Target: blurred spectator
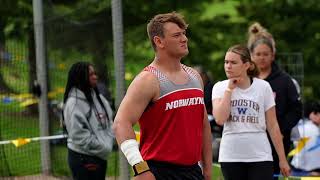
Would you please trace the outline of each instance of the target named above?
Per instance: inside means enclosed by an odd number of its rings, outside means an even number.
[[[292,78],[279,67],[275,61],[276,50],[275,43],[273,36],[263,27],[258,23],[253,23],[249,28],[249,32],[248,47],[251,53],[252,59],[257,65],[260,71],[259,78],[265,80],[270,83],[274,96],[276,104],[276,114],[281,133],[283,137],[283,142],[286,155],[289,153],[292,143],[290,137],[291,130],[297,123],[301,117],[302,113],[302,105],[300,99],[300,95],[298,94],[296,86],[292,80]],[[280,173],[278,156],[277,155],[274,147],[272,146],[274,164],[274,174],[279,174]],[[274,179],[278,179],[276,176]]]
[[[204,87],[204,100],[206,108],[208,114],[208,118],[210,125],[212,136],[213,136],[212,141],[213,158],[213,162],[218,162],[219,152],[220,142],[222,134],[223,127],[217,124],[212,114],[212,89],[214,84],[212,80],[212,78],[206,70],[201,66],[195,66],[194,68],[200,75],[202,79]]]
[[[213,85],[213,82],[212,84],[211,79],[208,74],[204,69],[202,66],[195,66],[194,68],[200,75],[202,79],[204,87],[204,99],[207,112],[207,113],[212,115],[212,110],[211,93]]]
[[[308,137],[319,136],[320,134],[320,103],[318,102],[308,102],[305,104],[304,111],[304,116],[292,130],[291,135],[292,140],[296,140],[304,137]]]
[[[97,84],[98,79],[93,65],[87,62],[78,62],[73,64],[69,71],[63,100],[64,104],[63,113],[63,118],[68,138],[67,142],[68,152],[68,164],[72,173],[73,179],[81,180],[96,179],[106,179],[107,160],[108,156],[112,150],[114,136],[111,128],[113,123],[113,113],[109,103],[98,91]]]
[[[314,174],[320,176],[320,102],[307,102],[305,105],[304,118],[300,120],[298,124],[293,128],[292,133],[292,139],[297,141],[296,149],[299,149],[299,151],[292,159],[291,163],[296,169],[302,171],[310,171],[312,172],[305,175],[310,175]],[[302,141],[306,141],[303,146],[299,147],[299,143],[304,142]]]
[[[212,114],[212,89],[214,84],[211,77],[207,71],[201,66],[195,66],[194,68],[200,75],[202,79],[204,87],[204,100],[206,108],[208,115],[208,119],[210,123],[211,129],[211,131],[213,135],[213,137],[221,137],[222,133],[222,126],[217,125]]]

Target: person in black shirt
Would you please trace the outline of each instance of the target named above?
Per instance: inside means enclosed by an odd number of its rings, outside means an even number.
[[[212,114],[212,90],[214,83],[212,80],[211,76],[209,76],[209,73],[201,66],[195,66],[194,68],[200,75],[202,79],[204,86],[204,100],[208,116],[208,118],[210,125],[212,137],[213,159],[214,162],[218,162],[219,153],[220,141],[222,134],[223,127],[217,124]]]
[[[288,154],[290,150],[292,143],[290,137],[291,130],[298,122],[302,115],[302,104],[300,100],[300,96],[297,91],[297,89],[291,77],[285,72],[279,68],[275,61],[275,52],[276,54],[275,42],[272,35],[264,28],[258,23],[255,23],[249,27],[249,34],[248,47],[252,56],[253,61],[256,63],[260,71],[259,78],[265,80],[270,83],[271,87],[273,91],[276,104],[276,113],[278,122],[283,138],[283,142],[286,154]],[[274,174],[279,174],[279,161],[276,154],[274,147],[272,145],[274,164]],[[274,179],[278,179],[276,176]]]

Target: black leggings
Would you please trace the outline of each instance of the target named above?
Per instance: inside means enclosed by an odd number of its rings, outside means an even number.
[[[107,162],[106,161],[94,156],[85,155],[85,154],[78,153],[69,149],[68,150],[68,163],[71,170],[72,174],[74,180],[89,180],[87,179],[94,180],[105,180],[107,166]]]
[[[225,180],[272,180],[273,178],[273,162],[269,161],[265,161],[263,162],[251,162],[247,163],[241,162],[221,162],[221,169]]]
[[[202,180],[204,179],[200,166],[197,164],[189,166],[184,166],[172,164],[164,162],[154,161],[147,161],[151,171],[154,175],[156,178],[156,180]]]

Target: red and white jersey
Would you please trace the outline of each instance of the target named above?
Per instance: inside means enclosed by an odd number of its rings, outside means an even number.
[[[181,165],[192,165],[201,160],[203,130],[204,108],[203,92],[200,81],[195,72],[189,67],[182,65],[182,67],[189,76],[189,81],[185,84],[176,84],[172,82],[162,73],[154,67],[150,66],[147,67],[143,70],[153,73],[158,78],[160,85],[160,97],[156,101],[149,104],[149,105],[142,115],[139,121],[140,127],[140,150],[144,160],[150,160],[161,161]]]

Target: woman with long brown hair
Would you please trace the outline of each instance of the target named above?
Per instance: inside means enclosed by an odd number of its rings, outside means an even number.
[[[224,126],[220,147],[219,158],[223,175],[226,180],[273,180],[273,168],[271,148],[268,140],[266,130],[271,136],[272,142],[276,148],[278,156],[281,161],[281,171],[284,176],[290,175],[290,168],[286,159],[281,138],[281,134],[278,125],[275,113],[275,104],[271,87],[266,81],[256,78],[259,73],[257,66],[251,59],[250,53],[247,47],[242,45],[236,45],[229,48],[225,56],[224,65],[225,72],[228,79],[215,84],[212,91],[213,110],[213,114],[217,123]]]

